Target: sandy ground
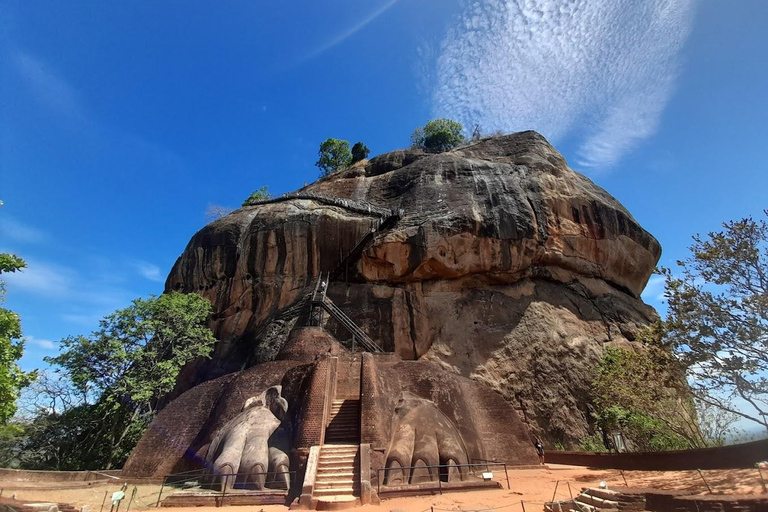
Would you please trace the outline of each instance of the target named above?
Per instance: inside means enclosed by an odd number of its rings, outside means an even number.
[[[505,488],[500,490],[482,491],[383,500],[379,506],[369,505],[360,508],[368,512],[410,512],[460,510],[484,510],[501,507],[504,511],[523,512],[522,501],[525,506],[525,512],[541,512],[543,501],[551,501],[557,487],[556,499],[564,501],[584,487],[595,487],[603,480],[611,487],[625,486],[620,472],[616,470],[595,470],[573,466],[550,465],[539,469],[509,470],[511,489],[507,489],[503,474],[496,473],[495,478],[503,482]],[[0,482],[4,497],[16,494],[17,498],[28,502],[35,501],[66,502],[78,507],[89,504],[91,512],[99,512],[105,493],[109,495],[121,487],[114,484],[93,486],[78,489],[47,490],[38,488],[14,489],[12,482]],[[703,494],[709,492],[698,471],[655,472],[651,471],[625,471],[624,476],[629,486],[684,490]],[[713,492],[731,494],[758,494],[763,492],[760,476],[756,468],[737,470],[704,470],[703,475]],[[135,486],[137,499],[130,504],[130,510],[146,510],[155,506],[159,485],[129,485],[127,494],[130,498]],[[280,506],[234,507],[234,510],[265,512],[286,512],[288,507]],[[180,508],[166,509],[176,511],[213,512],[216,508],[199,507],[188,509]],[[126,511],[127,498],[119,510]],[[109,510],[109,500],[104,509]],[[52,485],[40,483],[40,487]]]

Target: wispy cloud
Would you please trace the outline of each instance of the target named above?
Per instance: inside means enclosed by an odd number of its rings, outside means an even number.
[[[33,260],[26,258],[27,267],[14,273],[4,274],[3,278],[7,282],[7,286],[11,289],[51,298],[61,298],[71,294],[77,280],[77,273],[72,269],[62,266]]]
[[[46,339],[42,339],[31,336],[26,336],[27,343],[38,347],[45,350],[52,351],[57,349],[57,344],[50,340]]]
[[[120,264],[115,265],[110,274],[94,272],[82,272],[70,267],[34,259],[26,258],[27,267],[17,272],[2,275],[13,294],[23,294],[66,302],[71,308],[84,307],[91,311],[95,310],[107,312],[117,308],[126,306],[135,296],[133,292],[115,284],[121,280],[113,277],[131,274],[130,269]]]
[[[365,18],[346,30],[338,34],[328,41],[314,50],[303,58],[302,61],[309,60],[323,53],[340,44],[364,28],[396,4],[400,0],[389,0],[379,8]]]
[[[24,243],[39,243],[43,241],[47,238],[45,233],[29,225],[20,222],[10,217],[0,218],[0,238],[6,241],[12,241]]]
[[[153,264],[147,262],[141,261],[134,261],[133,265],[137,272],[143,277],[148,280],[156,282],[163,282],[164,278],[159,267]]]
[[[175,153],[141,136],[100,121],[97,114],[92,111],[74,86],[52,66],[41,59],[21,49],[10,47],[4,56],[10,58],[11,65],[20,80],[20,87],[28,91],[36,103],[43,107],[50,116],[50,121],[55,121],[66,130],[76,134],[79,147],[88,149],[89,157],[103,155],[111,161],[120,161],[125,167],[127,162],[134,162],[138,165],[154,164],[165,171],[182,168],[184,164],[182,159]]]
[[[567,2],[556,0],[489,0],[484,2],[467,2],[462,15],[446,36],[437,64],[436,86],[433,92],[434,114],[458,119],[469,127],[478,122],[485,131],[536,129],[555,142],[578,129],[581,134],[577,165],[598,169],[608,168],[657,130],[660,118],[673,91],[678,69],[678,55],[690,32],[694,9],[692,0],[575,0]]]
[[[74,89],[65,80],[60,77],[42,61],[23,51],[17,51],[15,55],[15,63],[19,73],[37,98],[48,107],[57,112],[66,116],[83,120],[85,116],[84,110],[78,99]]]

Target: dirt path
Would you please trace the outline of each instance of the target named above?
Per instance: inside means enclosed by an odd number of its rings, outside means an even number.
[[[569,492],[578,493],[582,487],[593,487],[604,481],[611,487],[624,486],[624,481],[618,470],[592,470],[587,468],[572,466],[552,465],[541,469],[509,470],[511,489],[507,489],[403,498],[384,500],[378,506],[370,505],[361,508],[369,512],[387,512],[394,511],[411,512],[457,510],[476,510],[502,507],[503,511],[522,512],[521,501],[525,503],[525,512],[541,512],[543,501],[551,501],[557,485],[557,499],[564,500],[569,498]],[[80,489],[49,490],[30,488],[12,490],[12,482],[0,482],[4,497],[15,493],[18,499],[29,501],[43,501],[66,502],[78,507],[89,505],[91,512],[99,512],[106,491],[109,496],[121,486],[113,484],[102,484]],[[656,472],[652,471],[625,471],[624,476],[631,487],[646,487],[683,490],[706,494],[707,487],[697,471]],[[756,469],[737,470],[707,470],[702,472],[705,479],[714,492],[733,494],[757,494],[762,492],[760,477]],[[137,485],[137,499],[131,505],[130,510],[142,511],[154,507],[160,487],[156,485]],[[264,506],[260,507],[235,507],[231,510],[254,510],[258,512],[287,512],[287,506]],[[176,508],[170,510],[181,512],[213,512],[220,509],[204,507],[186,509]],[[131,496],[134,486],[129,485],[127,495]],[[40,482],[40,487],[52,485]],[[104,508],[109,511],[109,500]],[[120,507],[125,511],[126,501]]]

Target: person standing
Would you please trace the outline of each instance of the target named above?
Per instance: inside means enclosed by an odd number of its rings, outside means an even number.
[[[536,437],[535,446],[539,460],[541,465],[544,465],[545,463],[543,446],[540,439]]]

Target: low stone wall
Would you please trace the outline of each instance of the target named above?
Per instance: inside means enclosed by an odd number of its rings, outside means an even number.
[[[546,463],[583,466],[606,469],[647,470],[676,470],[749,468],[754,467],[756,462],[768,460],[768,439],[742,444],[711,448],[662,452],[621,453],[617,454],[564,451],[552,451],[546,453]]]
[[[106,470],[97,472],[91,471],[52,471],[30,470],[21,470],[4,468],[0,468],[0,481],[9,482],[82,482],[100,480],[110,480],[109,476],[116,477],[120,477],[121,470]]]

